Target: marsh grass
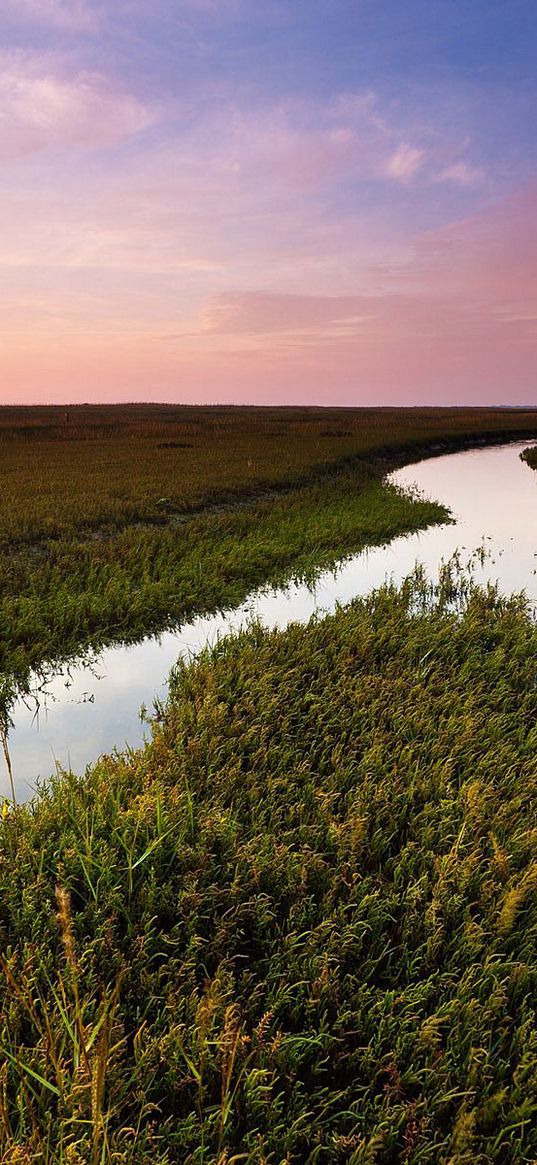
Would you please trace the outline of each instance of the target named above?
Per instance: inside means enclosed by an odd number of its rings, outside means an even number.
[[[445,510],[433,503],[410,498],[396,490],[348,470],[323,483],[302,488],[285,497],[259,504],[254,510],[196,518],[182,530],[128,529],[95,543],[64,539],[48,545],[39,565],[28,572],[26,551],[0,558],[0,666],[6,678],[4,708],[8,710],[15,686],[25,691],[31,670],[117,639],[134,639],[205,613],[236,606],[257,586],[284,583],[290,576],[314,578],[317,571],[366,546],[385,542],[402,531],[411,531],[448,517]]]
[[[520,455],[521,459],[527,463],[532,469],[537,469],[537,446],[532,446],[523,450]]]
[[[453,449],[465,444],[537,435],[537,411],[528,409],[375,409],[251,408],[126,405],[122,406],[75,406],[66,410],[59,408],[0,408],[0,545],[5,547],[102,530],[110,532],[138,523],[165,525],[173,515],[186,515],[262,496],[266,490],[284,490],[323,478],[334,468],[388,456],[406,457]]]
[[[114,1020],[122,984],[120,974],[113,988],[102,993],[98,1000],[84,993],[84,976],[77,957],[70,894],[58,885],[55,891],[58,910],[57,917],[63,953],[59,955],[54,972],[48,973],[43,962],[33,959],[20,968],[13,957],[0,956],[0,969],[5,985],[5,997],[34,1036],[35,1048],[22,1050],[6,1024],[4,1028],[4,1046],[0,1049],[4,1064],[0,1082],[0,1143],[10,1153],[1,1160],[84,1163],[94,1165],[113,1160],[121,1144],[121,1161],[138,1161],[135,1151],[136,1128],[110,1128],[115,1111],[130,1083],[113,1078],[114,1062],[124,1040]],[[11,1114],[10,1077],[18,1093],[18,1111],[15,1126]],[[142,1106],[140,1115],[148,1115]]]
[[[537,1159],[535,1038],[537,838],[531,814],[536,791],[537,633],[523,602],[462,586],[452,563],[434,594],[420,574],[400,590],[386,589],[326,620],[273,635],[256,628],[175,670],[169,702],[156,713],[152,741],[144,750],[101,759],[81,778],[59,771],[31,805],[7,807],[0,824],[0,1162],[153,1165],[337,1165],[517,1165]],[[254,586],[297,573],[307,577],[349,552],[447,517],[440,508],[382,486],[384,471],[410,457],[537,431],[536,413],[504,410],[198,410],[146,408],[1,411],[0,648],[2,726],[6,742],[10,702],[33,668],[119,637],[133,638],[198,612],[236,604]]]
[[[25,691],[31,671],[118,640],[132,640],[202,613],[210,613],[241,602],[250,590],[264,583],[279,584],[291,575],[308,575],[369,544],[377,544],[446,516],[439,506],[402,498],[381,484],[387,470],[416,456],[537,432],[537,413],[530,410],[398,409],[300,409],[198,408],[149,406],[0,409],[0,670],[6,690],[0,704],[6,715],[13,690]]]
[[[5,1049],[0,1144],[5,1160],[91,1161],[96,1145],[103,1161],[294,1165],[340,1162],[421,1165],[520,1165],[537,1157],[537,1048],[535,1031],[537,838],[532,811],[536,792],[537,632],[523,601],[472,590],[455,603],[453,570],[435,595],[419,574],[398,591],[388,588],[323,620],[270,634],[257,627],[175,669],[169,703],[158,713],[152,741],[143,751],[100,760],[81,779],[59,773],[32,806],[16,808],[0,826],[0,932],[4,958],[0,1042]],[[100,1102],[96,1120],[89,1099],[96,1079]]]
[[[9,785],[11,796],[11,804],[16,805],[17,801],[16,797],[13,771],[8,736],[10,723],[9,722],[9,717],[6,711],[0,717],[0,739],[3,755],[8,776]]]

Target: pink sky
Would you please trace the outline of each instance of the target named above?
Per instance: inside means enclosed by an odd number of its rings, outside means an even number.
[[[468,79],[408,85],[397,98],[382,85],[318,86],[300,83],[251,75],[236,47],[244,15],[243,4],[179,3],[185,21],[173,24],[173,35],[199,47],[200,67],[180,85],[169,78],[164,38],[142,53],[133,33],[146,14],[144,3],[119,4],[129,25],[114,25],[106,4],[45,0],[15,6],[0,0],[9,34],[0,55],[0,291],[1,402],[161,400],[339,404],[402,403],[537,403],[537,190],[533,157],[522,132],[516,149],[504,125],[502,142],[495,141],[489,83],[470,91]],[[229,53],[230,21],[234,32],[235,72],[230,78],[219,66],[218,45]],[[171,13],[164,1],[155,8],[163,36]],[[274,12],[285,26],[286,4],[283,0]]]

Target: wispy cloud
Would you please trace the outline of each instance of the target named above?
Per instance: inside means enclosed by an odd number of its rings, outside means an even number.
[[[486,176],[484,170],[478,167],[469,164],[463,161],[459,161],[448,166],[437,175],[435,179],[436,182],[446,182],[465,187],[471,187],[479,184],[483,182]]]
[[[48,26],[59,31],[72,33],[94,31],[100,26],[102,14],[102,6],[85,0],[0,0],[0,17],[22,24],[27,23],[34,24],[39,27]]]
[[[5,159],[29,155],[51,146],[69,148],[82,146],[92,148],[109,146],[147,127],[155,119],[155,114],[134,96],[100,74],[83,71],[73,75],[60,71],[54,61],[41,54],[21,53],[3,53],[0,59],[0,156]]]
[[[422,149],[412,146],[406,143],[402,143],[388,159],[386,166],[386,173],[389,178],[404,182],[410,179],[422,168],[425,158],[425,154]]]
[[[509,78],[496,105],[490,79],[433,70],[429,60],[440,48],[432,37],[422,51],[423,72],[409,71],[408,52],[417,52],[421,35],[400,4],[393,8],[398,27],[407,31],[404,54],[391,28],[379,42],[373,12],[361,24],[349,0],[332,0],[327,28],[327,1],[175,0],[85,0],[0,0],[5,46],[0,55],[0,277],[3,383],[29,384],[30,371],[54,385],[92,385],[91,370],[114,392],[121,379],[129,396],[151,383],[157,392],[185,385],[213,399],[272,391],[275,383],[324,396],[336,384],[341,404],[398,384],[426,396],[429,384],[445,387],[461,362],[483,383],[522,374],[521,348],[534,344],[536,256],[533,241],[537,201],[533,194],[489,205],[531,169],[531,149],[522,141],[513,168],[506,125],[521,126],[530,108],[529,88],[511,106]],[[504,110],[503,146],[495,122],[500,107]]]
[[[297,355],[315,384],[339,384],[339,403],[373,398],[375,392],[384,391],[386,399],[433,399],[442,391],[444,399],[462,402],[468,392],[476,400],[505,399],[506,385],[516,386],[516,400],[528,399],[535,387],[531,360],[537,355],[537,239],[533,225],[537,216],[537,187],[531,187],[481,213],[418,238],[412,258],[399,270],[399,290],[390,289],[389,272],[384,273],[386,288],[356,295],[292,294],[264,290],[227,292],[208,300],[201,316],[199,332],[191,338],[207,362],[212,351],[224,370],[233,353],[260,359],[276,374],[296,375]]]
[[[313,332],[317,336],[327,332],[331,335],[355,334],[358,327],[373,314],[372,301],[363,296],[284,295],[265,291],[239,293],[226,293],[209,301],[204,312],[204,332],[217,335],[254,335],[261,336],[278,333],[294,335]]]

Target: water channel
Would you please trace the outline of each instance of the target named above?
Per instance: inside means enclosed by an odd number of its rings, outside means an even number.
[[[312,587],[297,582],[280,589],[262,589],[233,611],[192,620],[189,624],[133,645],[117,645],[105,650],[93,661],[71,664],[52,677],[37,701],[20,699],[12,710],[13,723],[9,743],[18,801],[25,800],[59,766],[78,772],[104,752],[140,745],[151,731],[139,713],[143,706],[151,711],[155,700],[166,697],[167,677],[179,657],[189,658],[222,635],[233,633],[256,618],[268,627],[284,627],[292,621],[306,621],[315,613],[327,612],[392,580],[398,584],[421,562],[432,581],[437,577],[440,566],[459,551],[464,562],[471,559],[472,575],[479,584],[496,583],[505,595],[523,591],[537,606],[537,475],[518,456],[528,442],[518,443],[451,454],[414,463],[391,474],[389,480],[402,489],[414,488],[447,506],[456,521],[392,540],[388,545],[369,549],[343,561],[336,569],[322,572]],[[10,796],[7,772],[0,769],[0,795]],[[487,554],[475,556],[474,552],[483,546]]]

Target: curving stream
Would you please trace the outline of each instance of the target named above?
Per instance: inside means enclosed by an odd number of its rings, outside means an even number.
[[[420,562],[433,580],[442,564],[460,550],[463,563],[471,558],[472,575],[478,583],[495,582],[505,595],[525,590],[529,600],[537,604],[537,474],[519,459],[520,451],[528,445],[528,441],[441,456],[412,464],[390,475],[390,480],[402,488],[416,487],[425,494],[448,506],[456,522],[395,538],[389,545],[370,549],[345,560],[338,568],[320,574],[314,587],[296,583],[279,590],[260,590],[233,612],[193,620],[190,624],[129,646],[120,645],[104,650],[93,664],[74,664],[58,672],[39,695],[39,702],[19,700],[12,710],[13,727],[9,743],[18,800],[22,801],[59,766],[80,772],[103,752],[141,744],[150,731],[139,715],[143,705],[151,710],[154,700],[165,698],[169,672],[179,657],[189,657],[224,634],[236,631],[255,617],[268,627],[283,627],[293,621],[307,621],[313,613],[326,612],[391,580],[398,583]],[[0,770],[0,795],[10,796],[7,772]],[[483,545],[487,555],[471,556]]]

